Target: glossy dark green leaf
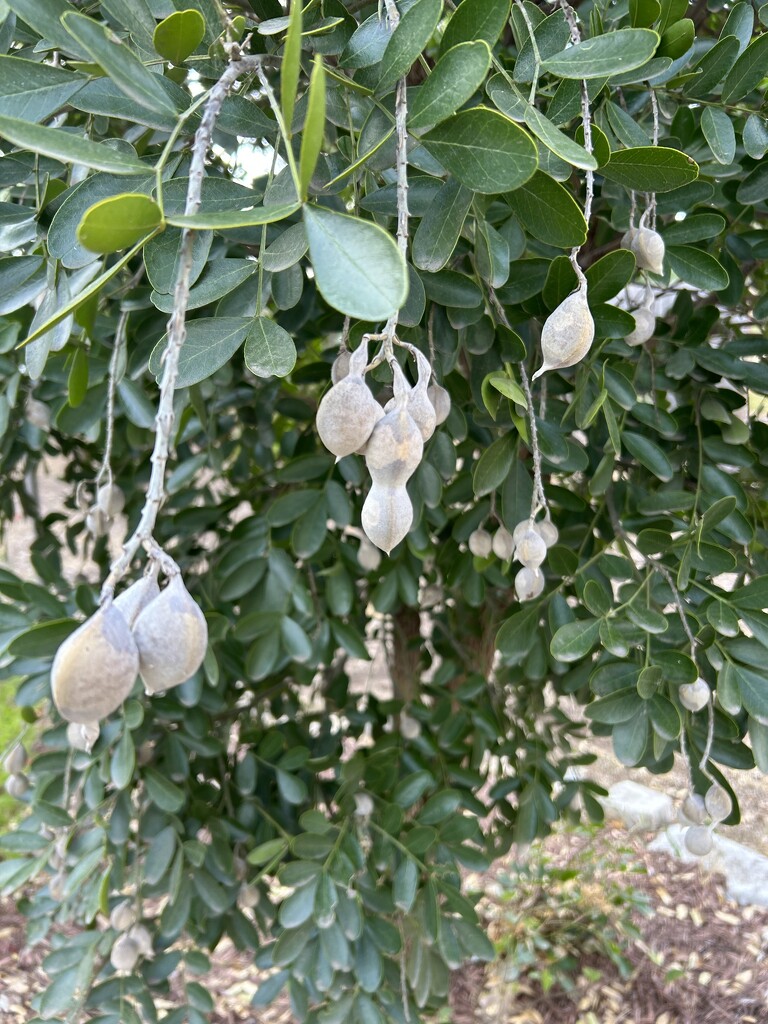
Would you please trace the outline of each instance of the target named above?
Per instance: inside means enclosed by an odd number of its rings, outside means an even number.
[[[290,373],[296,363],[296,348],[291,336],[271,318],[262,316],[255,318],[246,335],[244,353],[245,364],[252,373],[259,377],[268,377],[272,376],[283,377]]]
[[[429,41],[437,26],[442,10],[442,0],[416,0],[402,16],[386,47],[380,63],[380,69],[377,87],[379,91],[385,91],[391,88],[401,77],[407,73]]]
[[[736,103],[753,90],[766,75],[766,68],[768,64],[768,33],[763,33],[751,42],[747,48],[739,57],[728,72],[723,83],[721,98],[723,103]]]
[[[700,172],[698,166],[691,158],[677,150],[664,147],[645,146],[616,151],[612,153],[610,161],[601,169],[601,173],[607,178],[635,191],[667,192],[681,187],[695,180]]]
[[[557,247],[568,248],[581,245],[586,240],[587,227],[582,210],[569,191],[563,186],[541,171],[537,171],[532,178],[506,197],[506,201],[526,229],[532,236]]]
[[[501,486],[511,469],[515,453],[514,440],[511,434],[507,434],[496,440],[485,450],[476,464],[473,476],[473,486],[476,497],[480,497],[491,492]]]
[[[135,748],[130,731],[125,727],[111,757],[110,772],[112,782],[116,789],[120,790],[126,788],[132,780],[136,762]]]
[[[417,129],[438,124],[454,114],[456,110],[472,97],[482,84],[490,66],[491,54],[488,45],[482,41],[459,43],[443,54],[409,106],[408,120],[410,128]]]
[[[561,626],[553,636],[550,647],[552,655],[557,661],[568,662],[580,660],[593,648],[598,639],[599,631],[599,619],[582,619]]]
[[[729,275],[716,258],[703,250],[690,246],[681,246],[675,245],[668,248],[666,252],[666,257],[672,270],[683,280],[704,291],[719,291],[726,288],[729,282]]]
[[[491,48],[497,42],[507,22],[510,11],[510,0],[463,0],[452,15],[441,40],[441,53],[465,41],[484,40]]]
[[[711,107],[707,107],[702,111],[701,122],[702,130],[714,157],[719,163],[727,165],[734,160],[736,149],[736,139],[734,126],[726,111]]]
[[[449,179],[442,187],[423,216],[415,233],[412,245],[412,257],[415,267],[433,273],[442,269],[449,261],[456,247],[468,212],[472,202],[472,192],[455,179]]]
[[[419,878],[419,871],[415,861],[408,857],[403,858],[393,878],[393,899],[396,906],[407,914],[413,906],[418,888]]]
[[[605,78],[640,67],[653,56],[659,42],[659,36],[648,28],[620,29],[582,42],[543,62],[542,69],[559,77],[575,79]]]

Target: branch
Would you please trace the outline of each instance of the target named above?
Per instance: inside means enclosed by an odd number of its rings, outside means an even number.
[[[584,148],[592,155],[593,149],[591,123],[590,103],[586,79],[580,82],[582,123],[584,135]],[[559,0],[570,31],[571,40],[574,45],[581,42],[581,35],[578,25],[576,13],[566,0]],[[584,214],[588,231],[594,194],[594,172],[588,168],[585,172],[586,192]],[[569,257],[580,284],[585,284],[585,277],[577,259],[581,246],[572,249]]]

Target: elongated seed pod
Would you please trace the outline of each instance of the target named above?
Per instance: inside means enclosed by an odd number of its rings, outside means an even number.
[[[492,548],[494,555],[502,561],[507,561],[512,558],[515,550],[515,545],[512,534],[504,527],[500,526],[493,536],[492,543]]]
[[[357,556],[358,563],[366,572],[377,571],[381,562],[381,553],[366,537],[362,537],[360,543]]]
[[[579,288],[565,299],[547,318],[542,329],[541,340],[543,359],[543,365],[533,376],[534,380],[548,370],[567,368],[579,362],[588,352],[594,339],[595,325],[588,305],[586,283],[583,283]]]
[[[129,626],[133,625],[140,612],[153,600],[159,595],[160,589],[155,575],[145,575],[119,594],[113,601],[113,606],[120,611]]]
[[[516,574],[514,583],[515,589],[518,599],[522,602],[532,600],[541,594],[544,588],[545,581],[543,573],[538,569],[524,567]]]
[[[338,458],[354,453],[365,445],[377,420],[383,415],[381,407],[365,383],[363,372],[367,363],[368,342],[363,342],[350,356],[349,373],[329,390],[321,400],[316,419],[318,433],[324,445]]]
[[[436,410],[428,395],[428,388],[432,373],[431,366],[425,356],[419,350],[414,350],[418,369],[418,378],[416,383],[409,393],[407,401],[407,409],[417,425],[425,442],[433,435],[437,423]]]
[[[413,522],[413,508],[406,487],[388,488],[374,482],[366,498],[362,509],[361,520],[364,531],[372,543],[388,554],[407,534]]]
[[[23,743],[18,742],[12,749],[6,757],[3,763],[3,767],[6,773],[10,775],[22,772],[28,759]]]
[[[491,555],[492,549],[492,538],[489,532],[481,528],[472,532],[468,539],[468,546],[471,553],[475,556],[481,558],[487,558]]]
[[[163,691],[187,681],[201,665],[207,648],[208,632],[204,615],[187,590],[180,573],[171,577],[166,587],[139,614],[134,624],[133,631],[139,655],[139,672],[147,693]]]
[[[51,680],[53,699],[62,717],[68,721],[88,725],[106,717],[117,709],[128,696],[135,682],[139,664],[138,650],[130,629],[122,615],[111,603],[102,607],[67,638],[58,649],[51,671]]]
[[[428,397],[435,410],[436,418],[436,425],[440,425],[447,419],[451,409],[451,401],[449,392],[439,384],[435,382],[429,385],[427,391]]]
[[[692,712],[697,712],[701,710],[708,704],[711,695],[709,686],[704,679],[700,678],[693,683],[681,685],[678,690],[678,694],[681,704],[688,710]]]
[[[410,390],[399,367],[395,364],[394,370],[395,404],[375,425],[365,450],[366,465],[374,483],[387,487],[397,488],[404,485],[419,465],[423,454],[423,438],[420,430],[407,408],[408,395]]]
[[[534,528],[535,524],[532,518],[528,518],[517,523],[513,530],[513,541],[516,547],[519,544],[525,534]]]
[[[656,322],[656,318],[651,310],[646,307],[640,307],[630,313],[635,321],[635,327],[629,334],[625,336],[624,340],[627,345],[636,346],[643,344],[652,338],[655,330]]]
[[[344,348],[335,359],[331,367],[331,380],[334,385],[349,375],[350,357],[351,353]]]
[[[128,936],[138,947],[140,956],[147,958],[151,958],[154,953],[152,935],[145,925],[139,923],[130,928],[128,932]]]

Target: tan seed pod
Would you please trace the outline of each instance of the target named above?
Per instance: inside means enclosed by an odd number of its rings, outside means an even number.
[[[111,518],[122,512],[125,506],[125,495],[121,488],[113,484],[107,484],[100,487],[97,492],[96,499],[96,504],[98,508],[106,517]]]
[[[364,340],[350,357],[348,374],[331,388],[321,400],[316,419],[318,433],[324,445],[339,459],[364,447],[377,421],[384,413],[364,381],[363,373],[367,364],[368,343]]]
[[[128,624],[132,627],[140,612],[153,600],[160,594],[160,589],[155,575],[149,574],[136,581],[114,599],[113,606],[119,610]]]
[[[717,784],[713,784],[707,791],[704,797],[705,807],[713,821],[720,822],[726,819],[732,811],[732,804],[730,796],[724,788]]]
[[[94,539],[98,539],[108,533],[109,527],[109,518],[99,509],[95,507],[86,515],[85,522],[86,529]]]
[[[121,972],[129,972],[133,971],[138,961],[140,953],[139,948],[135,941],[126,935],[122,935],[115,941],[110,954],[110,961],[115,970]]]
[[[711,832],[706,826],[700,825],[694,825],[687,829],[684,836],[684,843],[688,851],[695,856],[704,856],[712,851],[714,844]]]
[[[90,753],[100,734],[100,727],[98,722],[80,723],[73,722],[68,725],[67,732],[67,739],[68,743],[72,748],[86,753]]]
[[[6,773],[11,774],[22,772],[28,760],[27,753],[23,743],[19,742],[11,750],[4,760],[3,767]]]
[[[481,528],[472,532],[468,539],[468,546],[471,553],[475,556],[481,558],[488,558],[492,552],[492,538],[489,532]]]
[[[10,775],[5,784],[5,788],[8,795],[14,799],[20,800],[28,791],[30,787],[30,783],[28,777],[22,773],[16,773]]]
[[[386,488],[374,482],[366,498],[362,509],[361,520],[364,531],[371,542],[387,554],[406,536],[410,529],[413,519],[413,507],[405,487],[395,488]]]
[[[128,932],[128,938],[132,940],[138,947],[140,956],[146,958],[152,958],[154,954],[152,935],[145,925],[139,923],[130,928]]]
[[[524,566],[531,569],[538,569],[546,558],[547,548],[543,539],[535,529],[530,529],[522,535],[516,545],[515,558]]]
[[[349,375],[350,357],[351,353],[344,348],[335,359],[331,367],[331,380],[334,385]]]
[[[132,628],[139,654],[139,670],[146,692],[150,694],[167,690],[188,680],[200,668],[207,649],[208,631],[204,615],[187,590],[181,575],[177,573],[171,577],[166,587],[140,612]]]
[[[60,902],[64,899],[67,879],[63,872],[57,872],[50,881],[48,887],[51,898],[57,902]]]
[[[629,334],[625,336],[624,340],[627,345],[636,346],[643,344],[652,338],[655,330],[656,323],[656,319],[652,311],[646,307],[640,307],[631,313],[635,321],[635,327]]]
[[[111,603],[102,607],[63,642],[56,653],[51,673],[53,699],[62,717],[68,721],[88,725],[106,717],[121,705],[132,689],[138,672],[139,655],[136,643],[123,616]]]
[[[507,561],[511,559],[515,550],[515,545],[512,534],[504,527],[500,526],[493,535],[492,544],[492,548],[494,555],[502,561]]]
[[[362,537],[360,543],[357,556],[359,566],[367,572],[371,572],[375,571],[379,568],[381,561],[381,555],[378,549],[365,537]]]
[[[421,461],[423,453],[423,439],[418,427],[408,411],[404,408],[396,408],[385,414],[376,424],[367,445],[365,453],[365,461],[373,482],[378,485],[391,488],[398,488],[403,486],[415,471]]]
[[[565,299],[547,318],[542,329],[541,342],[543,365],[533,376],[534,380],[549,370],[567,368],[579,362],[588,352],[594,339],[595,325],[588,305],[586,284],[582,284],[579,288]]]
[[[654,230],[644,227],[639,227],[631,238],[627,247],[635,254],[637,268],[661,275],[663,272],[663,266],[665,255],[665,244],[660,234]]]
[[[534,523],[533,529],[537,532],[544,542],[547,549],[553,546],[557,543],[559,536],[559,531],[550,518],[546,518]]]
[[[440,425],[447,419],[451,409],[451,401],[449,392],[442,386],[435,382],[428,386],[427,393],[430,401],[435,411],[436,417],[436,425]]]
[[[109,921],[110,927],[120,932],[124,932],[131,928],[136,922],[136,912],[134,903],[130,900],[126,899],[118,903],[112,910],[110,914]]]
[[[543,592],[545,580],[543,573],[538,569],[524,567],[516,574],[514,583],[516,592],[518,599],[522,602],[528,601],[536,598]]]
[[[695,713],[703,709],[708,704],[711,695],[710,688],[704,679],[700,678],[693,683],[679,685],[678,694],[681,704],[688,710]]]
[[[690,793],[686,796],[681,809],[684,819],[694,824],[699,825],[704,824],[707,818],[707,811],[704,799],[700,794],[694,793]]]

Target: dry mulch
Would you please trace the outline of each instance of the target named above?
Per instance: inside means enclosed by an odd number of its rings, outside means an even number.
[[[768,1024],[768,908],[740,907],[727,900],[721,878],[647,851],[642,836],[629,839],[648,874],[632,874],[631,883],[648,895],[654,915],[637,919],[644,939],[629,955],[635,969],[629,981],[623,981],[610,963],[589,965],[602,971],[599,981],[582,980],[572,995],[553,989],[546,996],[534,983],[513,987],[499,979],[500,967],[471,964],[454,973],[450,1024],[632,1024]],[[45,976],[40,966],[47,949],[25,947],[23,919],[9,901],[0,901],[0,1024],[20,1024],[30,1018],[29,998],[45,986]],[[290,1024],[292,1017],[283,999],[264,1011],[249,1006],[259,978],[249,958],[237,953],[231,946],[222,946],[214,957],[215,968],[205,982],[216,1000],[215,1024]],[[556,860],[567,860],[579,837],[556,835],[547,840],[547,848]],[[606,828],[599,841],[627,847],[627,832]]]

